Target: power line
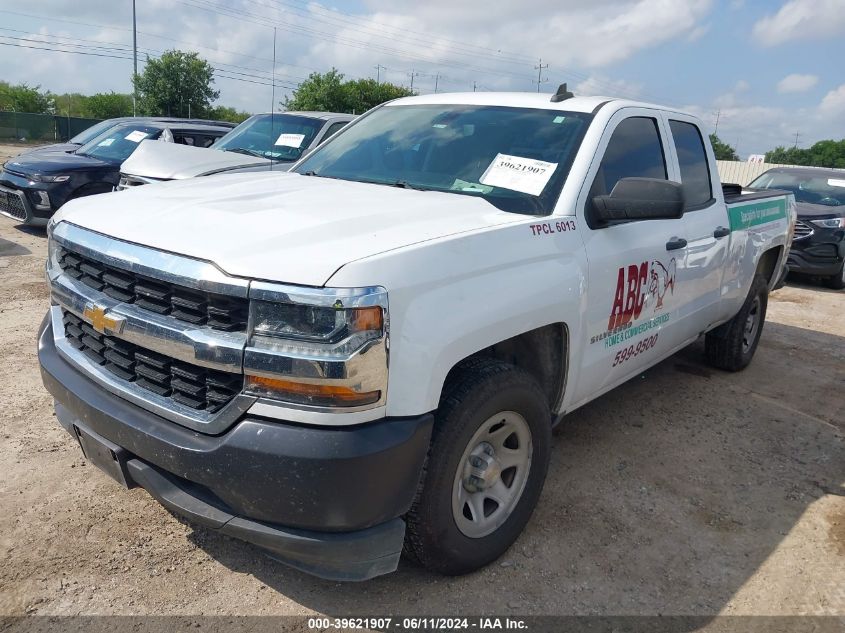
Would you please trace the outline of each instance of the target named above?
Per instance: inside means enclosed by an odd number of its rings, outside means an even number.
[[[22,44],[0,41],[0,45],[22,48],[54,52],[74,54],[107,58],[126,60],[133,60],[129,54],[125,56],[95,52],[90,52],[47,47],[40,47],[27,44]],[[266,81],[268,78],[246,73],[239,73],[225,69],[221,69],[211,65],[214,70],[214,75],[223,78],[255,84],[269,86],[274,84]],[[294,86],[286,84],[275,82],[275,86],[290,89],[295,89],[299,86]],[[231,76],[229,73],[242,75],[242,77]],[[64,45],[61,43],[52,43],[58,45]],[[0,36],[8,38],[10,36]]]

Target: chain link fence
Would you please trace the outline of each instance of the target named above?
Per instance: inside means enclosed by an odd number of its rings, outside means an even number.
[[[1,111],[0,116],[0,141],[28,141],[63,142],[99,122],[101,120],[77,117],[68,117],[53,115]]]

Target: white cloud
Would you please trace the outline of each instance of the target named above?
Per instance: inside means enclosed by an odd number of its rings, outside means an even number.
[[[818,76],[809,74],[789,74],[776,84],[778,92],[783,93],[791,93],[806,92],[815,86],[819,80]]]
[[[739,93],[747,92],[750,88],[750,84],[744,79],[739,79],[734,86],[734,92]]]
[[[623,97],[636,100],[642,100],[641,93],[643,89],[643,85],[636,82],[632,82],[622,79],[610,79],[602,75],[593,75],[575,85],[573,92],[579,96],[600,96]]]
[[[830,120],[845,119],[845,83],[837,88],[828,92],[822,100],[819,106],[819,113],[825,118]]]
[[[757,42],[765,46],[774,46],[791,40],[810,39],[815,40],[845,33],[845,7],[842,0],[789,0],[773,15],[766,15],[753,26],[753,36]]]

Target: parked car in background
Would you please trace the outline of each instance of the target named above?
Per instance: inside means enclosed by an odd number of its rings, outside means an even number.
[[[246,120],[214,144],[210,151],[181,146],[145,143],[122,164],[119,189],[155,182],[232,172],[277,170],[285,171],[310,149],[317,147],[357,117],[348,114],[324,112],[297,112],[288,113],[258,114]]]
[[[783,168],[767,170],[749,185],[750,188],[787,190],[794,194],[797,206],[797,222],[788,261],[789,271],[823,277],[831,288],[845,289],[845,170],[807,167]]]
[[[58,151],[73,152],[83,145],[89,142],[101,134],[118,125],[128,123],[155,122],[211,124],[230,129],[236,127],[235,123],[223,121],[196,119],[183,119],[172,117],[119,117],[101,121],[86,129],[73,137],[68,142],[38,146],[21,153],[21,155],[36,152],[53,152]]]
[[[120,164],[136,150],[142,139],[158,139],[170,142],[161,145],[184,144],[206,147],[228,132],[230,128],[214,124],[172,121],[173,122],[135,121],[114,126],[72,152],[59,151],[31,153],[8,160],[0,172],[0,213],[25,224],[45,225],[54,212],[70,199],[111,191],[118,184]]]

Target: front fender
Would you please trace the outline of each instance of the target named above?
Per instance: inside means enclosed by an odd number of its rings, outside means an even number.
[[[548,324],[565,323],[571,332],[580,332],[586,286],[586,262],[580,236],[576,230],[538,234],[532,228],[539,220],[532,218],[514,224],[438,239],[356,261],[341,268],[329,281],[330,286],[353,286],[365,283],[387,287],[390,315],[390,344],[387,416],[430,412],[437,408],[446,376],[457,363],[486,347]],[[577,348],[570,347],[570,353],[577,353]]]

